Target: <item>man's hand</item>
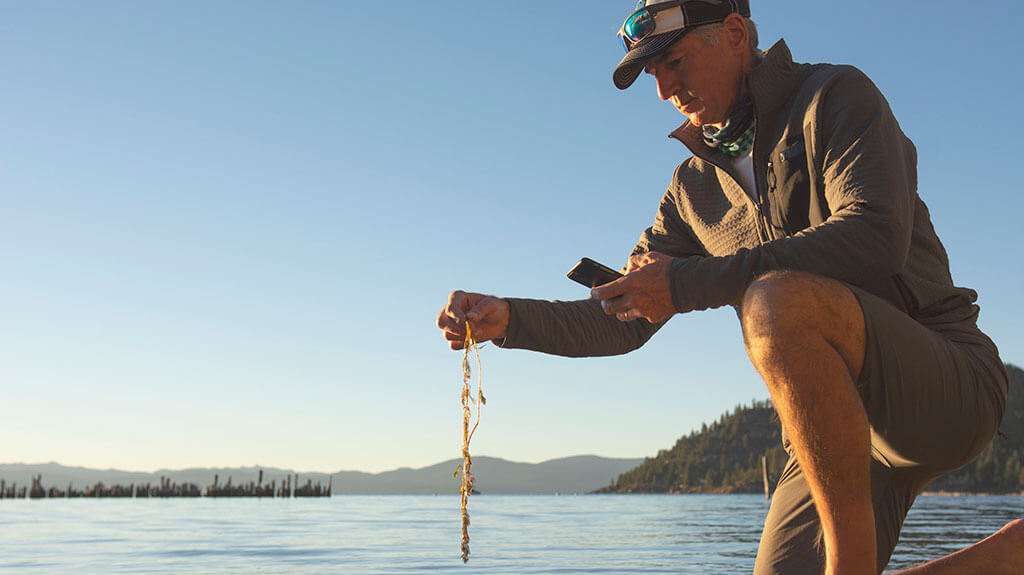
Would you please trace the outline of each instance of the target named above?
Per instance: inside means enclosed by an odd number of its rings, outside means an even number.
[[[673,258],[658,252],[651,252],[630,257],[625,277],[591,290],[591,295],[600,301],[606,314],[610,315],[614,314],[621,321],[631,321],[642,317],[652,323],[663,321],[676,313],[669,288],[669,268]]]
[[[482,342],[505,337],[509,320],[509,304],[502,299],[484,294],[456,291],[451,293],[448,301],[439,314],[436,324],[442,331],[452,350],[458,350],[463,348],[466,333],[465,322],[469,321],[475,342]]]

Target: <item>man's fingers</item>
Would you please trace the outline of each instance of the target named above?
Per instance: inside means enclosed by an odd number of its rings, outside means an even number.
[[[456,291],[451,294],[448,302],[442,310],[437,320],[438,327],[441,328],[452,349],[462,349],[467,330],[467,325],[471,324],[474,339],[479,342],[505,337],[509,316],[509,307],[507,302],[501,298],[475,293]]]
[[[630,270],[638,269],[657,261],[658,257],[665,255],[658,252],[644,252],[646,253],[637,254],[630,256],[627,265]]]
[[[605,300],[601,302],[602,308],[606,314],[611,315],[633,309],[637,306],[632,295],[627,295]]]
[[[496,298],[487,296],[483,298],[474,306],[468,310],[465,317],[474,323],[479,320],[484,319],[499,310],[501,306],[501,302]]]
[[[467,293],[460,291],[455,291],[450,294],[448,302],[445,308],[445,312],[458,324],[462,324],[465,320],[465,310],[468,306],[468,302]]]
[[[464,343],[465,335],[464,333],[458,333],[446,330],[443,331],[443,336],[451,349],[455,350],[462,349]]]
[[[646,319],[643,315],[636,310],[630,310],[622,311],[615,314],[617,319],[623,322],[627,322],[632,321],[639,319]]]
[[[644,258],[647,254],[638,254],[630,256],[630,257],[627,263],[627,268],[626,275],[634,271],[639,268],[643,265]]]
[[[442,309],[437,318],[437,325],[442,331],[444,337],[449,343],[449,347],[454,350],[462,349],[465,336],[465,309],[468,305],[468,298],[466,292],[456,291],[450,294],[447,304]]]
[[[442,309],[437,318],[436,322],[437,328],[445,329],[454,325],[454,320],[448,311],[447,307]]]
[[[627,291],[630,284],[628,276],[626,276],[595,288],[591,289],[591,296],[599,300],[606,301],[621,295]]]
[[[439,327],[441,328],[443,337],[447,340],[451,341],[464,339],[465,335],[465,329],[461,326],[457,325],[450,317],[444,315],[444,319],[439,319]]]
[[[459,321],[452,312],[445,308],[440,313],[437,320],[437,327],[443,330],[452,331],[450,330],[460,331],[465,323]]]

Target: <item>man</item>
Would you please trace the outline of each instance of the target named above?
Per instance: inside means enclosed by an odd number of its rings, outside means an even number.
[[[614,85],[625,90],[642,71],[654,76],[660,98],[673,104],[688,120],[672,134],[694,154],[677,168],[652,226],[642,234],[629,259],[625,277],[593,290],[589,301],[550,302],[454,292],[437,320],[453,349],[460,349],[467,319],[479,341],[569,356],[622,354],[642,345],[673,314],[728,305],[739,311],[748,356],[765,381],[781,421],[789,459],[771,503],[755,565],[755,574],[878,574],[887,564],[912,501],[930,479],[970,462],[994,436],[1003,414],[1008,379],[994,343],[977,328],[976,292],[952,285],[946,253],[916,192],[916,151],[901,131],[884,98],[865,75],[848,66],[795,64],[783,40],[761,54],[747,0],[647,0],[627,19],[619,33],[627,52],[613,73]],[[1019,538],[1020,525],[1006,531]]]

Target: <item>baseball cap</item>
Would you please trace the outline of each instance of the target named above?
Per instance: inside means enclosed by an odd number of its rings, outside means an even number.
[[[669,47],[692,30],[700,26],[724,21],[731,13],[737,13],[745,17],[750,17],[749,0],[640,0],[636,8],[626,20],[619,32],[627,52],[613,72],[613,82],[618,89],[626,89],[633,83],[645,66],[647,61]]]

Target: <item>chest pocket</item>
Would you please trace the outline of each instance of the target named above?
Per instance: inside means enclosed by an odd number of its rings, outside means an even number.
[[[785,141],[774,149],[768,160],[767,181],[770,222],[777,234],[789,236],[812,225],[810,214],[810,185],[804,139],[801,137],[794,140]]]

